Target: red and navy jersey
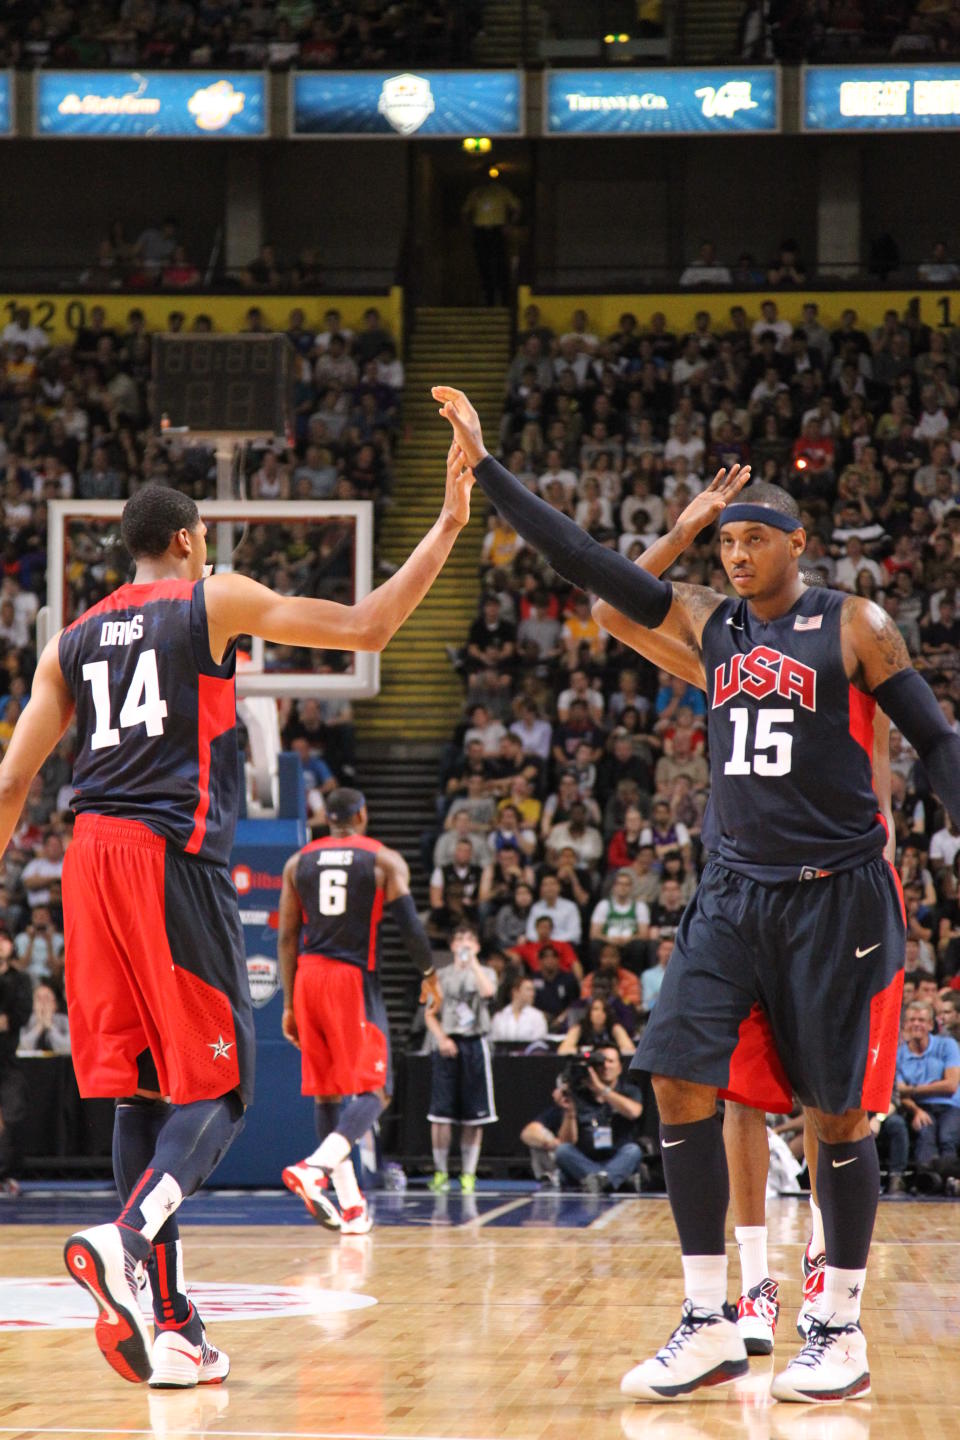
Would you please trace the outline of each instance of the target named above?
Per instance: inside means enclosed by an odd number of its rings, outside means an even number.
[[[295,879],[303,916],[304,934],[300,952],[325,956],[372,972],[380,968],[380,928],[385,893],[377,885],[376,858],[381,842],[357,834],[343,837],[326,837],[310,843],[300,853]]]
[[[235,648],[232,642],[219,665],[210,654],[203,581],[172,580],[124,586],[84,613],[60,634],[59,653],[60,668],[76,702],[78,744],[73,777],[75,810],[138,820],[182,851],[216,863],[227,863],[232,846],[239,802],[239,771],[236,727]]]
[[[707,686],[711,787],[708,840],[718,860],[734,870],[771,883],[853,868],[880,855],[887,837],[872,779],[874,699],[851,684],[844,670],[840,632],[841,610],[847,595],[811,586],[785,615],[766,623],[755,617],[746,601],[724,600],[704,627],[702,647]]]

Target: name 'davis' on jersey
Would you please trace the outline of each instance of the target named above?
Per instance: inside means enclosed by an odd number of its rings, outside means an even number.
[[[725,664],[715,667],[712,704],[713,708],[720,708],[742,692],[756,699],[763,699],[774,693],[786,699],[797,698],[802,707],[810,711],[816,711],[816,671],[799,661],[767,646],[756,646],[746,654],[736,652]]]
[[[125,646],[143,638],[143,614],[138,614],[127,620],[103,621],[101,625],[99,646]]]

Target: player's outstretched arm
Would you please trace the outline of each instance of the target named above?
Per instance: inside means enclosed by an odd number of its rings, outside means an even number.
[[[475,477],[460,464],[452,464],[453,446],[448,456],[445,498],[438,520],[397,572],[381,586],[353,606],[307,597],[280,596],[248,577],[235,574],[215,575],[205,582],[205,595],[212,654],[218,659],[235,635],[254,634],[274,643],[300,647],[376,652],[383,650],[400,627],[421,602],[446,561],[461,530],[469,520],[471,490]]]
[[[282,1033],[295,1047],[300,1048],[299,1039],[293,1005],[293,1000],[300,938],[302,927],[302,909],[295,882],[300,851],[289,858],[284,867],[278,915],[278,931],[277,948],[283,995]]]
[[[586,531],[528,490],[486,451],[477,412],[462,391],[439,385],[431,391],[441,405],[440,414],[450,422],[465,464],[473,469],[476,479],[496,509],[528,543],[538,550],[559,574],[582,589],[592,591],[636,623],[652,628],[662,624],[671,608],[672,587],[632,565],[626,558],[594,541]]]
[[[5,851],[17,824],[32,781],[67,729],[74,712],[74,700],[60,668],[58,653],[59,633],[50,639],[42,652],[34,677],[28,704],[16,725],[0,769],[0,855]]]
[[[653,663],[701,688],[705,685],[703,666],[699,654],[699,638],[706,620],[721,598],[706,587],[675,584],[672,609],[683,610],[656,630],[650,630],[624,617],[605,601],[596,601],[591,612],[597,623]],[[699,533],[717,519],[723,509],[750,480],[750,467],[734,465],[729,471],[721,469],[707,488],[693,499],[681,514],[672,530],[654,541],[634,563],[658,578],[682,555]],[[691,624],[681,627],[684,616]]]
[[[875,603],[852,595],[845,601],[841,614],[843,652],[847,672],[854,684],[870,693],[920,757],[932,785],[955,825],[960,826],[960,737],[950,728],[930,687],[911,665],[905,642],[891,617]]]
[[[419,1001],[431,1008],[440,1008],[442,996],[436,974],[432,949],[429,938],[416,910],[409,888],[410,873],[406,860],[399,852],[383,847],[377,854],[377,868],[382,874],[386,910],[392,917],[399,930],[408,954],[422,976],[423,981]]]

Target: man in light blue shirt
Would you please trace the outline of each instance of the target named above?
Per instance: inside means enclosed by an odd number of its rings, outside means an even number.
[[[648,1012],[652,1010],[659,995],[666,968],[673,950],[674,942],[672,938],[663,937],[659,942],[656,950],[657,964],[641,974],[642,1008]]]
[[[956,1158],[960,1143],[960,1046],[951,1036],[934,1034],[934,1010],[927,1002],[916,1001],[907,1006],[903,1028],[904,1038],[898,1049],[896,1077],[901,1099],[911,1116],[911,1125],[916,1134],[915,1161],[918,1168],[928,1166],[937,1158]]]

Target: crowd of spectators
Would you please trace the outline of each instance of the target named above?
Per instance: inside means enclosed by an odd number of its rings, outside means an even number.
[[[951,0],[745,0],[739,23],[738,52],[743,60],[779,60],[793,64],[805,60],[877,60],[890,57],[908,60],[933,56],[955,56],[960,50],[960,11]]]
[[[279,0],[271,5],[262,0],[95,0],[92,4],[53,0],[48,5],[5,4],[0,22],[0,65],[27,68],[61,67],[178,68],[229,66],[235,68],[358,68],[404,64],[456,64],[466,60],[481,23],[482,4],[474,0],[452,6],[433,0]]]
[[[527,310],[509,373],[499,441],[503,460],[522,481],[604,543],[635,559],[667,529],[718,468],[750,461],[755,476],[785,486],[798,501],[809,539],[805,565],[825,584],[875,599],[894,619],[951,724],[960,731],[960,330],[927,328],[912,309],[865,327],[851,308],[828,328],[814,303],[787,304],[782,296],[721,316],[700,312],[690,333],[673,333],[663,313],[622,315],[613,335],[598,334],[582,309],[558,335],[532,306]],[[466,705],[443,768],[431,860],[430,925],[439,944],[448,926],[464,916],[480,924],[488,963],[501,975],[500,1005],[515,1008],[521,978],[563,1052],[609,1046],[630,1054],[658,994],[677,924],[702,868],[701,824],[710,783],[703,693],[644,661],[597,627],[588,596],[573,591],[493,513],[483,548],[483,594],[478,616],[451,659],[463,676]],[[938,1025],[955,1027],[960,987],[960,838],[935,800],[922,767],[898,732],[891,737],[893,812],[908,918],[906,998],[941,1005]],[[687,551],[673,575],[726,590],[710,534]],[[546,1044],[536,1023],[519,1028],[523,1006],[502,1022],[506,1041]],[[940,1157],[956,1150],[949,1116]]]
[[[56,346],[22,309],[0,333],[0,470],[2,474],[3,569],[0,578],[0,755],[27,701],[36,660],[35,621],[46,587],[47,502],[59,498],[124,500],[146,482],[175,486],[199,498],[211,493],[213,457],[208,449],[152,434],[150,379],[151,340],[141,310],[132,307],[122,331],[108,325],[101,307],[94,306],[71,346]],[[257,500],[372,499],[379,508],[389,502],[392,453],[404,372],[378,312],[370,308],[356,334],[344,325],[337,310],[328,311],[319,330],[307,327],[302,309],[291,313],[287,333],[298,355],[296,422],[292,443],[251,449],[245,464],[245,493]],[[20,1034],[22,1047],[61,1054],[70,1049],[63,983],[64,948],[60,873],[72,830],[70,802],[74,734],[69,730],[33,784],[20,825],[0,862],[0,1109],[8,1118],[17,1115],[21,1097],[13,1069],[6,1064],[5,1035]],[[240,537],[234,562],[281,592],[352,598],[352,539],[343,523],[251,525]],[[354,774],[353,716],[347,701],[309,699],[281,704],[281,739],[303,764],[313,823],[323,823],[323,793]],[[130,564],[114,527],[77,524],[69,532],[66,571],[69,619],[127,578]],[[329,671],[340,668],[345,658],[329,652],[296,652],[268,646],[265,668]],[[12,1157],[0,1144],[0,1192],[7,1183]],[[263,330],[263,313],[254,306],[247,316],[247,329]],[[174,311],[167,322],[171,332],[184,328],[184,316]],[[212,330],[202,316],[193,329]]]

